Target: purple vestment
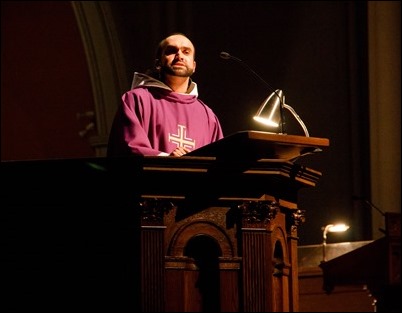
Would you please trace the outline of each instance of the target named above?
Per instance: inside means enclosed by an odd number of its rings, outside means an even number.
[[[221,126],[217,117],[210,108],[197,98],[197,94],[186,94],[178,93],[155,85],[155,80],[154,85],[144,84],[136,86],[122,96],[122,105],[118,109],[110,134],[108,148],[108,156],[125,156],[134,154],[155,156],[160,155],[169,155],[176,147],[186,147],[192,151],[224,137]]]

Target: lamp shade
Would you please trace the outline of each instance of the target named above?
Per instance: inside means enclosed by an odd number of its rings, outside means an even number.
[[[264,101],[260,106],[256,114],[253,118],[254,120],[263,124],[267,126],[274,127],[280,127],[280,129],[277,133],[285,134],[286,133],[284,129],[285,122],[284,117],[283,110],[286,109],[292,114],[302,127],[306,137],[309,137],[309,133],[306,126],[299,116],[291,106],[285,103],[285,97],[282,90],[277,89],[267,97]]]
[[[263,124],[268,126],[277,127],[281,125],[282,119],[282,106],[284,103],[284,99],[283,90],[278,89],[269,95],[264,101],[261,105],[259,109],[253,119]]]

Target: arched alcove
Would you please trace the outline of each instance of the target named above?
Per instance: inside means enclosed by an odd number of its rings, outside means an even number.
[[[218,242],[212,237],[204,235],[196,235],[189,240],[184,250],[184,254],[194,260],[194,263],[198,272],[198,278],[194,286],[199,292],[201,300],[201,307],[203,312],[220,312],[220,288],[219,265],[219,258],[222,254]]]
[[[221,256],[225,258],[232,257],[235,255],[234,250],[234,243],[230,239],[224,229],[222,229],[220,225],[216,224],[209,220],[196,220],[185,224],[180,227],[175,233],[170,242],[168,249],[167,254],[173,256],[183,256],[185,248],[188,244],[189,240],[191,240],[196,234],[200,236],[207,236],[211,238],[215,238],[215,240],[221,252]]]

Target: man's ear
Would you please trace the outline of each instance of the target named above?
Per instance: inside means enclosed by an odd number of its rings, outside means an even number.
[[[195,72],[196,68],[196,61],[193,61],[193,74]]]
[[[159,71],[161,68],[161,63],[159,59],[155,59],[154,65],[155,67],[155,69]]]

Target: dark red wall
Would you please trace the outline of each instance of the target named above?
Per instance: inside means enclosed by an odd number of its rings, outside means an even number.
[[[84,49],[72,6],[69,1],[1,1],[1,149],[1,160],[10,160],[70,158],[93,156],[93,152],[85,138],[81,138],[78,134],[87,124],[88,120],[77,119],[77,113],[92,110],[94,106],[92,91]]]

